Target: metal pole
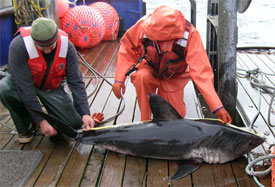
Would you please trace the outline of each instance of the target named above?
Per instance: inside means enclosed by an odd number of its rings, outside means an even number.
[[[236,107],[237,88],[236,75],[236,55],[237,33],[237,4],[238,0],[219,0],[218,13],[219,11],[218,26],[218,85],[218,93],[226,109],[230,114],[234,122],[237,122],[238,117]]]
[[[191,8],[191,22],[196,28],[196,1],[194,0],[190,0]]]

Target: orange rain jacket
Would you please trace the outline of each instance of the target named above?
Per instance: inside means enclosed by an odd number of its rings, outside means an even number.
[[[148,93],[155,93],[158,88],[158,94],[159,94],[171,103],[172,106],[184,117],[186,112],[185,105],[183,101],[183,90],[189,79],[192,79],[203,96],[212,111],[223,106],[214,88],[213,82],[214,76],[205,50],[199,33],[194,26],[191,26],[187,43],[186,50],[185,60],[188,66],[186,72],[179,76],[168,79],[161,79],[153,77],[153,68],[147,64],[141,66],[136,72],[131,75],[131,79],[136,88],[138,101],[141,112],[141,120],[147,120],[151,118],[151,113],[148,98]],[[175,40],[183,37],[185,25],[182,13],[175,9],[163,5],[155,9],[153,13],[143,17],[133,26],[126,32],[120,41],[121,45],[119,50],[115,77],[115,81],[120,82],[124,82],[126,78],[125,75],[134,64],[137,63],[138,59],[144,55],[144,50],[142,42],[145,34],[151,41],[158,41],[162,52],[165,51],[172,51],[172,47]]]

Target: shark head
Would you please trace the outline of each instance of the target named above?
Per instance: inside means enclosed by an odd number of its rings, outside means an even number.
[[[253,149],[260,145],[261,144],[265,141],[265,138],[258,135],[254,133],[235,126],[227,124],[227,125],[220,126],[224,128],[225,129],[220,131],[220,136],[216,137],[216,143],[214,143],[215,147],[215,148],[220,151],[216,151],[219,152],[219,163],[224,163],[238,158],[248,153]],[[221,133],[221,131],[223,131],[223,133]]]

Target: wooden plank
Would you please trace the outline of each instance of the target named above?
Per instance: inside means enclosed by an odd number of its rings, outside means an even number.
[[[99,57],[100,59],[100,56],[106,52],[104,52],[106,45],[108,48],[107,43],[103,42],[100,43],[100,44],[95,47],[91,49],[90,48],[86,48],[82,49],[78,48],[78,50],[85,60],[86,60],[92,67],[94,63]],[[85,66],[81,65],[80,65],[80,69],[83,75],[87,75],[85,74],[89,71],[88,70]],[[81,64],[81,62],[79,63]]]
[[[242,109],[242,110],[246,112],[245,114],[247,119],[249,120],[249,124],[250,124],[257,113],[257,109],[256,108],[249,97],[247,96],[245,90],[240,86],[242,85],[238,84],[238,98],[242,98],[237,101],[239,102]],[[270,130],[266,125],[266,124],[261,115],[260,115],[255,122],[253,126],[253,130],[257,133],[261,135],[265,135],[267,137],[274,138],[271,136],[273,136]],[[269,145],[268,145],[265,143],[263,143],[264,148],[267,150],[269,149]]]
[[[99,74],[104,75],[107,70],[107,69],[109,65],[112,61],[112,59],[116,53],[116,52],[118,48],[118,44],[114,43],[111,43],[110,47],[107,52],[106,50],[106,55],[102,58],[101,59],[96,61],[94,65],[96,69],[97,72],[93,72],[93,74],[89,71],[87,74],[87,76],[93,76],[95,77],[89,80],[91,81],[87,83],[87,89],[88,97],[96,88],[96,83],[101,84],[100,80],[102,81],[101,77],[96,73],[101,73]],[[112,81],[111,83],[113,83]]]
[[[108,176],[112,175],[113,178],[117,178],[119,180],[115,182],[114,186],[121,185],[122,183],[124,172],[125,165],[126,159],[125,161],[126,156],[117,158],[117,154],[109,151],[107,156],[102,178],[101,183],[102,186],[106,186],[111,185],[110,180]],[[124,95],[125,102],[126,100],[127,102],[125,108],[125,109],[122,114],[117,117],[116,123],[118,124],[131,122],[133,118],[133,112],[134,112],[133,108],[135,101],[133,98],[133,87],[132,85],[126,82],[126,91]],[[112,172],[116,169],[117,173]],[[115,167],[117,168],[112,168]]]
[[[208,164],[203,164],[198,170],[192,173],[192,177],[193,185],[196,186],[215,186],[215,179],[214,181],[215,176],[212,174],[210,165]]]
[[[112,59],[109,66],[108,65],[108,69],[106,73],[105,74],[106,77],[115,77],[116,68],[117,60],[117,54],[115,54]]]
[[[146,165],[147,159],[138,157],[127,156],[127,160],[125,169],[125,173],[124,177],[123,186],[145,186],[146,184],[147,174]],[[133,121],[140,121],[140,113],[139,109],[137,112],[138,107],[136,102],[137,102],[134,96],[131,98],[135,100],[133,103],[134,112]],[[128,86],[132,86],[134,85],[130,85]],[[139,115],[135,114],[138,113]],[[134,89],[133,86],[132,89]]]
[[[133,121],[135,101],[136,97],[136,93],[134,85],[131,83],[130,79],[127,79],[126,83],[125,81],[126,90],[124,96],[125,104],[125,108],[122,114],[117,118],[116,123],[117,124],[129,123]]]
[[[184,90],[184,101],[186,105],[186,114],[185,118],[202,118],[203,116],[201,109],[201,107],[198,99],[196,95],[194,87],[194,83],[191,81],[189,81],[185,87]]]
[[[108,150],[107,155],[106,162],[104,168],[102,177],[100,182],[100,186],[104,187],[113,186],[121,186],[123,178],[124,172],[125,160],[126,156],[125,155],[109,151]]]
[[[90,98],[89,101],[90,104],[91,102],[90,109],[91,113],[97,112],[101,112],[104,108],[106,101],[108,98],[110,94],[110,92],[112,88],[106,81],[102,82],[102,79],[100,79],[102,83],[100,86],[100,88],[96,94],[93,99],[93,101],[92,102]]]
[[[239,186],[257,186],[256,184],[251,177],[248,176],[245,172],[245,168],[247,164],[247,159],[244,157],[242,157],[232,162],[231,163],[232,168],[234,173],[235,178],[238,185]]]
[[[32,174],[28,179],[24,185],[25,187],[32,186],[34,185],[45,167],[50,157],[53,153],[54,149],[56,145],[56,143],[52,142],[48,137],[44,137],[40,143],[37,148],[43,155],[43,157],[39,164],[38,165],[35,169]],[[46,183],[43,183],[43,181],[39,181],[40,185],[46,186]],[[49,171],[50,173],[52,172],[50,171]],[[47,179],[44,180],[47,181]]]
[[[147,185],[148,187],[159,186],[168,186],[168,161],[166,160],[148,159],[148,168]]]
[[[136,98],[135,105],[134,119],[134,121],[140,121],[141,117],[141,115],[138,103],[138,102]]]
[[[97,186],[97,185],[100,180],[101,174],[101,170],[104,164],[104,162],[106,150],[100,147],[94,146],[93,149],[92,154],[86,167],[86,169],[81,182],[80,186],[84,187],[91,186]]]
[[[238,86],[238,101],[240,109],[238,109],[242,111],[242,117],[246,120],[249,125],[257,113],[258,104],[259,100],[258,93],[256,90],[251,87],[250,83],[246,79],[242,78],[238,78],[239,83]],[[269,139],[274,141],[274,128],[270,128],[267,124],[267,120],[268,108],[270,100],[270,96],[267,94],[261,94],[261,100],[262,100],[260,108],[260,115],[257,119],[254,124],[254,129],[257,133],[265,136]],[[252,54],[246,55],[248,54],[238,54],[238,61],[237,66],[246,69],[250,70],[252,69],[259,68],[263,71],[269,73],[273,73],[269,66],[272,66],[271,62],[267,59],[262,55]],[[273,76],[273,78],[267,76],[263,76],[265,82],[269,85],[274,85],[275,81]],[[264,177],[260,178],[261,182],[266,186],[270,186],[270,177]],[[263,147],[268,155],[272,151],[267,143],[262,143]],[[259,150],[260,146],[256,148]],[[240,163],[238,166],[241,167]],[[271,120],[274,121],[274,119]]]
[[[147,182],[146,183],[147,175],[146,164],[147,160],[146,158],[127,156],[127,160],[126,162],[124,178],[123,182],[123,186],[130,186],[128,187],[135,186],[145,186]],[[128,79],[127,89],[126,91],[128,96],[126,97],[127,101],[132,100],[130,109],[132,110],[133,108],[133,121],[140,121],[140,113],[139,109],[137,112],[138,107],[137,105],[136,94],[134,86],[130,81],[130,79]],[[128,106],[130,105],[126,103],[127,105],[126,110],[125,108],[126,111]],[[136,112],[137,113],[139,114],[137,116]]]
[[[124,175],[123,186],[127,187],[140,186],[145,186],[146,182],[146,158],[136,157],[131,156],[127,156],[126,166]]]
[[[58,182],[58,186],[79,186],[81,182],[82,177],[84,173],[90,154],[91,151],[93,146],[92,145],[82,144],[78,142],[74,148],[74,149],[70,158],[69,159],[68,163],[67,163],[65,168],[59,181]]]
[[[34,185],[41,186],[54,186],[57,184],[60,177],[69,158],[73,149],[74,145],[68,145],[68,143],[64,141],[59,141],[53,153],[49,159],[41,174],[37,180],[36,184]]]
[[[87,48],[79,49],[81,48],[77,49],[84,55],[85,59],[86,59],[90,62],[93,62],[103,53],[105,53],[105,47],[108,46],[108,42],[102,41],[104,42],[100,42],[99,44],[92,48]],[[93,63],[91,63],[92,66]]]
[[[99,73],[103,75],[107,72],[108,68],[114,59],[114,58],[116,55],[119,48],[119,41],[115,41],[113,42],[106,42],[109,47],[108,49],[104,50],[104,55],[101,60],[96,61],[94,65],[93,66]]]
[[[232,169],[230,163],[227,163],[223,164],[215,164],[211,165],[212,174],[213,174],[215,182],[215,186],[237,186]]]
[[[267,175],[259,177],[258,178],[260,182],[263,186],[272,186],[271,179],[271,175]],[[262,168],[258,170],[261,171],[268,169],[267,167],[266,168]]]
[[[23,148],[24,144],[19,143],[18,140],[18,136],[13,134],[11,134],[11,138],[7,144],[3,147],[3,149],[8,150],[19,150]],[[10,119],[6,124],[10,126],[14,125],[13,124],[13,121]]]
[[[42,135],[35,135],[33,138],[33,139],[30,143],[24,144],[23,150],[37,150],[39,145],[42,140],[44,136]]]
[[[243,78],[238,78],[239,83],[238,86],[238,94],[237,98],[246,114],[250,121],[251,123],[251,121],[257,112],[258,105],[259,101],[258,91],[252,88],[247,80]],[[268,102],[265,100],[268,99],[266,96],[267,95],[262,94],[262,100],[260,108],[261,107],[260,113],[261,111],[261,117],[266,121],[265,117],[267,117],[268,111]],[[240,65],[243,69],[245,66],[240,59],[238,65]],[[271,128],[273,135],[275,131]],[[249,99],[247,99],[247,97],[250,98],[251,101],[248,101]],[[242,101],[244,100],[247,100],[246,102]],[[249,105],[248,106],[248,102],[251,104]],[[266,124],[266,122],[265,122],[262,124]],[[264,128],[268,128],[270,127],[266,127]],[[241,84],[242,86],[242,87],[240,86]],[[273,118],[272,121],[273,123]]]
[[[0,128],[0,134],[1,132],[0,141],[0,149],[4,149],[4,147],[8,147],[9,142],[12,140],[15,135],[10,129],[6,127],[1,125]],[[1,122],[10,127],[11,126],[13,126],[13,123],[9,115],[6,115],[6,116],[2,118]]]
[[[260,67],[261,70],[266,73],[273,74],[275,73],[275,62],[271,60],[273,59],[268,57],[270,56],[266,54],[257,54],[255,55],[256,57],[252,59],[256,66]],[[275,84],[274,79],[275,79],[273,75],[273,80],[270,81],[274,84]]]
[[[9,133],[1,133],[0,140],[0,150],[2,150],[6,145],[7,147],[8,142],[12,140],[10,139],[12,139],[14,135],[13,135]]]
[[[100,148],[95,146],[91,156],[88,163],[87,167],[85,171],[81,186],[94,186],[98,183],[100,183],[101,173],[101,169],[103,168],[105,157],[105,149]],[[117,109],[119,102],[114,107],[114,103],[112,99],[111,98],[111,102],[108,101],[110,101],[109,97],[111,90],[111,86],[107,83],[104,81],[101,86],[92,103],[90,109],[92,113],[95,112],[103,112],[104,114],[105,119],[106,119],[116,114]],[[118,101],[120,100],[115,99]],[[113,123],[113,120],[112,122],[109,123]]]
[[[90,107],[90,109],[91,113],[98,112],[103,112],[104,114],[104,120],[106,120],[116,115],[120,102],[114,95],[112,91],[112,87],[105,81],[104,81],[101,86],[100,89],[96,95],[96,96]],[[109,125],[113,125],[114,121],[115,120],[111,120],[109,123],[105,123],[104,126]],[[114,79],[112,78],[108,78],[106,79],[110,82]]]

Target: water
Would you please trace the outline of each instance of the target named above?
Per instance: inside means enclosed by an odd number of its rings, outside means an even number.
[[[275,0],[252,0],[252,1],[248,9],[242,14],[237,13],[238,19],[237,23],[238,27],[238,47],[249,46],[270,46],[275,47]],[[189,21],[190,19],[190,5],[189,0],[143,0],[146,4],[147,10],[147,14],[152,12],[157,6],[162,5],[167,5],[180,10]],[[205,47],[206,40],[206,26],[207,4],[207,0],[196,0],[197,4],[197,13],[196,28],[199,30]]]

